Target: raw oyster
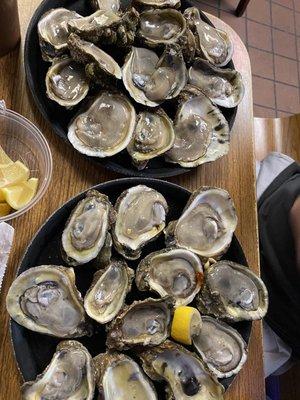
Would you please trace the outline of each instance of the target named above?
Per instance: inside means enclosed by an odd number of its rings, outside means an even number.
[[[22,387],[22,400],[48,399],[59,400],[65,399],[74,400],[93,400],[95,387],[94,368],[91,356],[86,348],[80,343],[76,341],[64,341],[59,343],[50,363],[43,373],[37,376],[36,381],[26,382]]]
[[[188,23],[196,38],[197,50],[198,55],[202,58],[204,58],[214,65],[219,67],[224,66],[231,60],[233,53],[233,44],[227,33],[219,29],[213,27],[202,20],[199,11],[196,7],[190,7],[185,10],[184,15],[187,19]]]
[[[181,4],[181,1],[179,0],[133,0],[134,4],[141,7],[146,8],[165,8],[172,7],[179,8]]]
[[[176,97],[184,87],[187,81],[187,72],[181,48],[178,44],[175,44],[166,46],[161,58],[158,58],[157,54],[151,50],[143,48],[133,47],[126,59],[123,69],[123,83],[133,99],[137,102],[150,107],[155,107],[164,101]]]
[[[124,304],[126,295],[131,289],[131,285],[134,275],[134,271],[127,266],[126,262],[113,260],[104,270],[100,270],[94,274],[93,282],[84,299],[84,306],[88,315],[99,323],[104,324],[112,320],[118,313]]]
[[[100,354],[94,358],[94,362],[97,373],[96,376],[96,381],[99,391],[101,399],[108,400],[134,400],[157,400],[158,398],[154,387],[152,383],[145,374],[140,366],[135,361],[125,354],[112,352]]]
[[[98,83],[103,85],[103,83],[108,84],[108,82],[112,81],[116,79],[122,79],[122,71],[120,67],[116,61],[108,54],[92,43],[81,39],[78,35],[71,33],[68,40],[68,45],[72,58],[76,61],[85,65],[85,71],[88,77],[93,79]]]
[[[139,355],[143,363],[143,368],[152,380],[165,381],[169,384],[167,390],[169,399],[180,400],[223,400],[224,387],[217,381],[215,377],[208,372],[200,359],[193,353],[187,350],[182,346],[168,340],[160,345],[143,352]]]
[[[163,109],[158,109],[154,111],[142,111],[138,116],[134,134],[131,141],[128,146],[127,149],[132,158],[134,164],[140,169],[145,168],[149,160],[154,158],[164,153],[172,147],[174,143],[175,137],[172,120],[168,116]]]
[[[81,20],[75,19],[68,22],[68,26],[71,32],[78,34],[83,39],[96,43],[101,42],[101,45],[115,45],[121,47],[127,47],[132,45],[139,22],[139,14],[133,7],[131,9],[122,14],[114,12],[110,10],[99,10],[89,16],[79,19]]]
[[[189,82],[199,88],[213,103],[222,107],[231,108],[237,106],[241,101],[244,95],[244,86],[241,74],[235,70],[231,69],[218,68],[211,65],[208,61],[198,58],[190,68],[189,71]]]
[[[38,23],[38,33],[42,56],[45,61],[52,61],[54,58],[62,56],[67,50],[67,41],[69,34],[67,23],[70,19],[75,20],[83,17],[74,11],[69,10],[64,8],[57,8],[50,10],[43,15]]]
[[[170,296],[174,298],[176,307],[189,304],[194,298],[199,291],[203,281],[203,272],[202,265],[198,257],[190,251],[177,248],[172,249],[165,249],[157,251],[146,256],[140,263],[136,271],[136,285],[140,291],[151,290],[157,292],[161,297]]]
[[[120,0],[90,0],[91,6],[92,6],[94,10],[100,10],[118,12],[120,8]]]
[[[117,214],[116,221],[112,230],[112,234],[114,245],[117,251],[127,259],[136,259],[140,257],[143,246],[156,238],[164,229],[166,222],[166,215],[168,211],[168,206],[164,197],[157,191],[144,185],[139,185],[130,188],[122,193],[117,200],[115,207]]]
[[[13,282],[7,294],[6,303],[7,310],[11,317],[19,324],[30,330],[49,335],[64,338],[70,338],[83,336],[88,333],[88,328],[85,321],[85,314],[81,295],[75,285],[75,276],[73,268],[69,268],[51,265],[44,265],[31,268],[20,274]]]
[[[84,99],[88,93],[89,89],[89,80],[86,75],[83,67],[70,58],[65,58],[61,59],[58,59],[53,62],[46,75],[46,92],[48,97],[60,105],[69,108],[73,107]]]
[[[223,322],[207,316],[202,316],[202,327],[199,335],[193,337],[193,344],[202,359],[213,374],[214,374],[219,378],[228,378],[240,371],[247,359],[247,346],[240,334],[235,329]]]
[[[197,306],[201,312],[220,318],[235,322],[245,320],[257,320],[261,319],[266,315],[268,307],[268,293],[263,281],[248,268],[239,264],[229,261],[223,260],[209,266],[205,271],[204,278],[204,284],[196,298],[197,302]]]
[[[125,149],[128,145],[132,137],[136,122],[136,115],[135,110],[130,101],[122,93],[116,92],[117,93],[102,91],[93,101],[86,111],[79,114],[70,125],[68,131],[68,138],[74,148],[81,153],[89,156],[102,158],[114,155]]]
[[[102,194],[95,190],[89,190],[85,198],[78,203],[72,212],[67,222],[62,235],[62,240],[63,256],[66,262],[70,265],[75,266],[84,264],[98,257],[100,262],[104,264],[109,261],[110,253],[106,251],[106,246],[111,247],[111,240],[108,231],[115,218],[115,214],[107,196]]]
[[[224,116],[218,108],[197,88],[193,86],[187,86],[179,97],[179,105],[174,122],[175,140],[173,147],[166,153],[166,161],[179,164],[183,167],[195,167],[215,160],[227,154],[229,150],[230,138],[230,132],[228,124]]]
[[[135,346],[155,346],[165,341],[169,335],[170,331],[171,315],[173,307],[173,302],[170,298],[158,299],[148,298],[142,301],[134,301],[131,305],[125,306],[123,310],[107,327],[107,340],[106,344],[109,349],[116,349],[121,350],[128,349]]]
[[[235,208],[232,200],[227,191],[217,188],[204,186],[193,192],[180,218],[176,221],[171,221],[165,232],[167,245],[175,245],[190,250],[203,258],[218,258],[226,251],[230,244],[237,224],[237,217]]]

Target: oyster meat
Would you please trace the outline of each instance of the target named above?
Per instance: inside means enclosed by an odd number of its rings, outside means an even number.
[[[205,270],[204,279],[204,284],[196,298],[197,302],[197,306],[201,312],[234,322],[246,320],[257,320],[261,319],[266,315],[268,307],[268,292],[262,280],[248,268],[242,265],[226,260],[222,260],[211,265]]]
[[[140,291],[151,290],[158,293],[161,297],[170,296],[175,299],[175,307],[186,305],[192,302],[194,298],[199,291],[203,281],[203,272],[202,265],[199,259],[195,254],[188,250],[177,248],[172,249],[165,249],[157,251],[146,256],[140,263],[136,271],[136,285]]]
[[[130,101],[122,93],[102,91],[94,100],[87,110],[79,114],[70,125],[68,131],[68,138],[74,148],[81,153],[89,156],[102,158],[114,155],[125,149],[128,145],[132,137],[135,128],[136,120],[136,115],[135,110]]]
[[[176,221],[172,221],[168,226],[165,233],[167,245],[175,245],[190,250],[205,259],[212,257],[217,258],[221,256],[226,251],[230,244],[237,224],[237,217],[235,208],[232,200],[226,190],[213,187],[201,187],[192,194],[180,218]]]
[[[154,158],[164,153],[172,147],[174,143],[175,137],[173,126],[173,123],[166,113],[161,108],[154,111],[144,111],[140,112],[137,118],[137,122],[132,139],[127,148],[128,151],[132,158],[134,164],[140,169],[145,168],[149,160]]]
[[[80,343],[76,341],[64,341],[59,343],[49,365],[42,374],[38,375],[35,381],[27,382],[22,386],[22,400],[50,399],[61,400],[67,399],[70,400],[93,400],[95,387],[94,368],[91,356],[86,348]]]
[[[33,331],[53,336],[64,338],[70,338],[83,336],[89,333],[87,325],[85,321],[85,313],[81,296],[75,285],[75,276],[73,268],[67,268],[60,266],[46,265],[31,268],[20,274],[13,282],[8,292],[6,300],[6,308],[12,319],[24,327]]]
[[[94,10],[100,10],[109,11],[118,12],[120,8],[120,0],[90,0],[91,6],[92,6]]]
[[[43,59],[46,61],[52,61],[54,58],[62,56],[68,50],[67,41],[69,34],[68,26],[67,24],[69,20],[73,20],[83,18],[74,11],[69,10],[64,8],[55,8],[57,9],[52,9],[45,13],[41,18],[38,23],[38,31],[39,41]]]
[[[64,58],[62,59],[58,59],[53,62],[46,75],[46,92],[48,97],[60,105],[67,108],[71,108],[79,103],[87,96],[89,89],[89,80],[85,73],[85,70],[83,66],[77,63],[72,58]]]
[[[94,44],[81,39],[78,35],[72,33],[69,37],[68,42],[68,46],[72,57],[76,62],[81,63],[85,65],[85,71],[88,77],[93,79],[98,83],[103,85],[103,81],[107,83],[111,80],[118,79],[122,79],[122,70],[118,64],[109,54],[105,52]]]
[[[228,124],[224,116],[218,108],[211,102],[209,98],[205,95],[197,88],[193,86],[187,86],[179,97],[179,107],[177,111],[174,124],[175,140],[173,147],[166,153],[166,161],[178,164],[185,168],[195,167],[202,164],[213,161],[227,154],[229,150],[230,132]]]
[[[126,295],[130,291],[132,282],[134,275],[134,271],[127,266],[126,262],[113,260],[106,268],[105,270],[100,270],[94,274],[93,282],[84,299],[84,306],[88,315],[99,323],[104,324],[112,320],[117,315],[124,304]]]
[[[219,67],[225,66],[231,59],[233,54],[233,44],[227,33],[219,29],[213,27],[202,20],[199,11],[196,7],[190,7],[185,10],[184,15],[186,18],[190,27],[194,34],[196,39],[196,46],[198,55],[202,58],[204,58],[212,64]]]
[[[247,359],[247,346],[240,334],[233,328],[225,323],[208,316],[202,316],[202,327],[199,335],[193,337],[193,344],[202,359],[213,374],[214,374],[219,378],[228,378],[240,371]]]
[[[160,299],[155,299],[149,298],[142,301],[134,301],[131,305],[125,306],[123,310],[107,327],[107,340],[106,344],[109,349],[116,349],[121,350],[128,349],[135,346],[155,346],[165,341],[170,333],[171,316],[173,307],[173,302],[170,298]]]
[[[130,188],[122,193],[117,200],[115,207],[117,214],[116,221],[113,227],[112,232],[114,245],[117,251],[127,259],[136,259],[140,257],[143,246],[156,238],[164,229],[166,222],[166,215],[168,211],[168,206],[166,201],[162,194],[153,189],[143,185],[139,185]]]
[[[123,83],[133,99],[137,102],[150,107],[156,107],[165,100],[177,97],[187,82],[187,72],[181,48],[178,44],[166,45],[166,47],[160,59],[154,51],[145,48],[133,47],[126,59],[123,69]]]
[[[237,106],[241,101],[244,95],[244,86],[241,74],[235,70],[215,67],[205,60],[198,58],[190,68],[189,71],[189,82],[193,85],[197,86],[213,103],[222,107],[229,108]]]
[[[160,345],[142,352],[139,356],[143,363],[143,368],[152,380],[165,381],[169,384],[167,390],[169,399],[180,400],[223,400],[224,387],[218,382],[214,376],[209,373],[200,359],[193,353],[187,350],[182,346],[168,340]]]
[[[100,394],[100,398],[107,400],[157,400],[158,398],[154,387],[152,383],[145,374],[140,366],[130,357],[124,354],[111,352],[100,354],[94,358],[94,362],[97,373],[96,376],[96,381]]]
[[[107,196],[95,190],[89,190],[85,198],[78,203],[72,212],[67,222],[62,235],[62,240],[63,256],[66,262],[70,265],[75,266],[84,264],[98,257],[100,263],[104,264],[108,262],[110,258],[110,251],[108,251],[112,244],[108,231],[111,225],[114,221],[115,215],[111,204]]]

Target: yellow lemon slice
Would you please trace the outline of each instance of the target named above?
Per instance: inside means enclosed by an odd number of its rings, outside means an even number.
[[[5,198],[5,200],[14,210],[19,210],[23,208],[32,200],[36,193],[38,185],[38,178],[32,178],[27,181],[23,182],[16,185],[7,187],[6,188],[2,188],[2,192]]]
[[[201,317],[199,312],[196,308],[187,306],[180,306],[175,309],[174,315],[171,328],[171,334],[172,338],[179,342],[183,344],[190,345],[192,344],[192,337],[199,334],[201,329],[202,323]]]
[[[13,163],[8,165],[0,166],[0,188],[3,188],[9,186],[13,186],[21,182],[27,181],[29,177],[30,173],[29,169],[21,162],[17,161]]]
[[[11,207],[6,203],[0,203],[0,217],[3,217],[7,215],[11,212]]]
[[[0,166],[4,166],[6,165],[13,164],[13,162],[5,152],[3,148],[0,145]]]

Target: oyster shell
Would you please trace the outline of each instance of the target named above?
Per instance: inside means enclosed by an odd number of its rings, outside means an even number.
[[[94,10],[100,10],[109,11],[118,12],[120,8],[120,0],[90,0],[91,5]]]
[[[75,275],[73,269],[59,266],[49,265],[45,265],[31,268],[20,274],[13,282],[8,292],[6,300],[6,308],[12,319],[24,327],[33,331],[53,336],[64,338],[80,337],[86,335],[88,331],[85,319],[85,315],[81,295],[75,285]]]
[[[197,88],[193,86],[187,86],[179,97],[179,105],[174,122],[175,140],[173,147],[166,153],[166,161],[179,164],[183,167],[195,167],[222,157],[227,154],[229,150],[230,132],[228,124],[224,116],[218,108]]]
[[[107,327],[107,339],[106,344],[109,349],[116,349],[121,350],[128,349],[135,346],[155,346],[166,340],[170,333],[171,314],[173,307],[173,302],[169,298],[161,299],[156,299],[148,298],[142,301],[134,301],[131,305],[125,306],[123,310]]]
[[[237,217],[235,208],[232,200],[227,191],[214,187],[208,187],[204,186],[193,192],[180,218],[176,221],[171,221],[165,232],[167,245],[175,245],[189,250],[197,254],[203,258],[218,258],[226,251],[230,244],[237,224]]]
[[[106,246],[111,247],[111,239],[107,237],[111,224],[114,222],[115,216],[112,206],[107,196],[102,194],[95,190],[89,190],[85,198],[78,203],[72,212],[67,222],[62,235],[62,240],[63,256],[66,262],[70,265],[75,266],[84,264],[98,257],[104,264],[110,259],[107,259]],[[108,252],[108,258],[110,258],[110,252]]]
[[[223,400],[224,388],[206,369],[201,360],[193,353],[187,350],[182,346],[168,340],[160,345],[142,352],[139,356],[143,362],[142,367],[152,380],[165,381],[168,383],[169,399],[184,400]]]
[[[136,259],[140,257],[143,246],[155,239],[163,230],[165,226],[166,216],[168,210],[168,206],[164,197],[157,191],[144,185],[139,185],[130,188],[122,193],[117,200],[115,207],[117,214],[116,221],[112,230],[112,234],[114,245],[117,251],[127,259]]]
[[[140,399],[147,400],[157,400],[158,398],[154,387],[152,383],[145,374],[140,366],[135,361],[125,354],[111,352],[100,354],[94,358],[94,363],[96,368],[97,374],[96,380],[100,395],[100,398],[107,400],[115,400],[119,399],[126,400]]]
[[[202,327],[199,336],[193,336],[193,344],[202,359],[211,372],[219,378],[227,378],[239,372],[247,360],[247,346],[240,334],[235,329],[223,322],[207,316],[202,316]]]
[[[68,138],[74,148],[81,153],[89,156],[102,158],[114,155],[125,149],[128,145],[132,137],[134,131],[136,120],[136,115],[135,110],[130,101],[121,93],[114,93],[103,91],[93,100],[93,102],[85,111],[79,114],[70,125],[68,131]]]
[[[83,17],[74,11],[69,10],[64,8],[55,8],[57,9],[52,9],[45,13],[41,18],[38,23],[38,31],[39,41],[43,59],[46,61],[52,61],[54,58],[62,56],[68,50],[67,41],[69,34],[67,23],[70,19],[75,20]]]
[[[64,341],[59,343],[50,363],[43,373],[37,376],[36,381],[26,382],[22,387],[22,400],[48,399],[90,400],[94,398],[95,383],[93,362],[91,356],[86,348],[80,343],[76,341]]]
[[[166,113],[161,108],[154,111],[141,111],[138,116],[134,134],[131,141],[128,146],[127,149],[132,158],[134,164],[140,169],[145,168],[149,160],[154,158],[164,153],[172,147],[175,139],[175,136],[173,127],[173,123]]]
[[[235,70],[231,69],[218,68],[211,65],[208,61],[198,58],[190,68],[189,71],[189,82],[199,88],[213,103],[222,107],[231,108],[237,106],[241,101],[244,95],[244,86],[241,74]]]
[[[191,303],[196,295],[199,291],[203,281],[203,271],[201,263],[198,257],[190,251],[177,248],[172,249],[164,249],[149,254],[140,262],[136,272],[136,285],[140,291],[151,290],[157,292],[161,297],[170,296],[174,298],[176,307]]]
[[[233,44],[227,33],[219,29],[213,27],[202,20],[199,11],[196,7],[191,7],[186,9],[184,13],[189,25],[195,36],[197,45],[197,54],[202,58],[204,58],[214,65],[220,67],[224,66],[231,60],[233,53]]]
[[[178,8],[181,6],[181,1],[179,0],[133,0],[134,4],[143,8],[150,8],[148,7],[155,8],[167,8],[171,7]]]
[[[84,306],[88,315],[99,323],[104,324],[112,320],[117,315],[124,304],[126,295],[130,291],[132,282],[134,275],[134,271],[127,266],[126,262],[113,260],[104,270],[100,270],[94,274],[93,282],[84,299]]]
[[[88,77],[96,81],[97,83],[102,84],[108,81],[118,79],[122,79],[122,71],[120,67],[116,61],[108,54],[92,43],[81,39],[78,35],[71,33],[68,40],[68,45],[72,58],[76,61],[85,65],[85,71]]]
[[[58,59],[53,62],[46,75],[46,92],[48,97],[60,105],[67,108],[71,108],[79,103],[87,96],[89,89],[89,80],[85,73],[84,67],[83,67],[70,58],[64,58],[62,59]]]
[[[176,97],[184,87],[187,81],[187,72],[181,49],[178,44],[166,45],[166,47],[160,59],[154,51],[143,48],[133,47],[126,59],[123,69],[123,83],[133,99],[137,102],[150,107],[155,107],[164,101]]]
[[[266,315],[268,307],[268,293],[263,281],[248,268],[231,261],[223,260],[209,266],[206,270],[204,276],[204,284],[196,298],[197,302],[197,306],[201,312],[220,318],[235,322],[245,320],[257,320],[261,319]]]

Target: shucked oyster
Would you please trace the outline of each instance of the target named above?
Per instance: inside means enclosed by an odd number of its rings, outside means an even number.
[[[72,400],[93,400],[95,387],[94,368],[91,356],[86,348],[80,343],[76,341],[64,341],[59,343],[55,352],[49,365],[42,374],[38,375],[35,381],[27,382],[22,386],[22,400],[50,399],[61,400],[65,399]]]
[[[118,313],[124,304],[126,295],[131,289],[131,285],[134,275],[134,271],[127,266],[126,262],[113,260],[104,270],[100,270],[95,273],[92,285],[88,291],[84,299],[84,306],[88,315],[99,323],[104,324],[112,320]]]
[[[149,298],[142,301],[134,301],[130,306],[125,306],[123,311],[107,326],[107,341],[106,343],[109,349],[113,348],[120,350],[127,349],[136,346],[155,346],[166,340],[170,333],[171,311],[173,307],[173,303],[169,298],[161,299],[155,299]]]
[[[84,199],[79,202],[72,212],[66,224],[62,237],[63,256],[68,264],[74,266],[84,264],[98,257],[103,264],[110,260],[110,252],[107,246],[111,248],[111,239],[108,231],[115,218],[114,212],[107,196],[102,194],[95,190],[89,190]]]
[[[41,50],[44,61],[52,61],[54,58],[62,56],[67,50],[67,41],[69,34],[67,23],[70,19],[74,20],[82,17],[74,11],[69,10],[64,8],[57,8],[50,10],[44,14],[38,23],[38,33]]]
[[[68,41],[68,45],[72,58],[76,61],[85,65],[85,71],[88,77],[94,79],[97,83],[101,84],[106,83],[112,80],[121,79],[122,77],[122,73],[121,69],[116,61],[108,54],[92,43],[82,40],[79,36],[75,34],[70,34]]]
[[[189,71],[189,82],[199,88],[213,103],[222,107],[231,108],[237,106],[241,101],[244,94],[244,86],[241,74],[235,70],[231,69],[218,68],[211,65],[208,61],[198,58],[190,68]]]
[[[140,169],[145,168],[149,160],[154,158],[164,153],[172,147],[174,143],[175,137],[172,121],[162,109],[158,109],[152,112],[150,111],[143,111],[138,115],[136,127],[132,139],[127,148],[128,151],[132,158],[134,164]]]
[[[68,138],[75,149],[84,154],[94,157],[104,158],[114,155],[125,149],[128,145],[132,137],[134,131],[136,120],[136,116],[135,109],[127,98],[122,94],[117,92],[113,93],[102,91],[94,100],[87,110],[78,115],[73,121],[69,127],[68,132]]]
[[[122,193],[117,200],[115,207],[117,214],[116,221],[112,230],[112,235],[115,249],[127,259],[136,259],[140,257],[143,246],[157,237],[163,230],[165,226],[166,216],[168,210],[168,206],[164,197],[157,191],[144,185],[139,185],[130,188]]]
[[[193,344],[210,371],[219,378],[227,378],[239,372],[243,366],[247,359],[247,346],[240,334],[232,327],[222,322],[207,316],[202,316],[202,327],[199,335],[193,337]]]
[[[123,69],[123,83],[133,99],[139,103],[152,107],[156,106],[168,99],[172,99],[178,95],[184,87],[187,81],[187,72],[180,45],[175,44],[171,45],[167,45],[160,59],[154,51],[143,48],[133,47],[126,59]]]
[[[120,1],[118,0],[90,0],[91,5],[94,9],[95,10],[100,10],[118,12],[120,8]]]
[[[184,400],[223,400],[224,388],[206,369],[201,360],[193,353],[187,350],[183,347],[168,340],[160,345],[143,352],[139,355],[143,363],[143,368],[152,380],[165,381],[168,383],[167,393],[169,399]]]
[[[189,168],[213,161],[227,154],[229,150],[230,132],[228,124],[224,116],[218,108],[197,88],[188,84],[187,86],[181,93],[179,97],[179,105],[174,122],[175,140],[173,147],[166,153],[166,161],[173,163],[177,163],[183,167]]]
[[[89,80],[86,75],[83,67],[70,58],[56,59],[46,73],[46,83],[47,95],[50,99],[67,108],[71,108],[83,100],[86,96],[89,90]]]
[[[96,381],[99,391],[101,399],[108,400],[158,400],[157,395],[154,387],[152,383],[144,373],[140,366],[132,359],[126,355],[119,353],[103,353],[95,357],[93,361],[97,372],[96,377]]]
[[[141,6],[147,8],[165,8],[172,7],[179,8],[181,4],[181,1],[179,0],[134,0],[134,4],[138,5],[136,6]]]
[[[239,264],[229,261],[223,260],[209,266],[205,271],[204,280],[204,284],[197,297],[197,306],[202,313],[212,315],[218,318],[226,319],[231,321],[254,320],[262,319],[266,314],[268,306],[268,293],[263,281],[248,268]]]
[[[183,249],[175,248],[173,249],[164,249],[147,255],[140,263],[136,271],[136,284],[139,290],[151,290],[157,292],[161,297],[170,296],[175,299],[175,306],[180,306],[189,304],[194,298],[199,291],[203,281],[203,271],[201,263],[198,257],[194,253]]]
[[[197,45],[197,52],[200,57],[208,60],[212,64],[219,67],[224,66],[231,60],[233,53],[233,44],[226,32],[215,28],[203,21],[201,18],[199,10],[195,7],[191,7],[186,9],[184,13],[189,25],[195,36]]]
[[[234,205],[229,195],[225,190],[213,187],[201,187],[192,194],[180,218],[176,221],[171,221],[165,232],[166,236],[166,243],[169,245],[175,245],[190,250],[203,258],[218,258],[226,251],[230,244],[237,224],[237,217]]]
[[[73,269],[59,266],[49,265],[45,265],[28,269],[17,277],[13,282],[7,295],[6,302],[7,310],[11,317],[19,324],[33,331],[63,338],[68,338],[84,336],[88,333],[85,321],[85,314],[82,302],[82,298],[75,285],[75,275]]]

